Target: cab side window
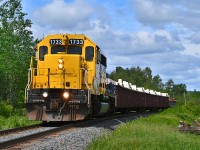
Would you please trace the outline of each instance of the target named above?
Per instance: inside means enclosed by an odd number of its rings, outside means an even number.
[[[106,67],[107,67],[107,61],[106,57],[102,54],[101,55],[101,64]]]
[[[90,46],[87,46],[85,50],[85,60],[88,61],[92,61],[94,56],[94,47]]]
[[[48,49],[47,46],[40,46],[39,51],[39,59],[40,61],[44,61],[44,56],[48,53]]]

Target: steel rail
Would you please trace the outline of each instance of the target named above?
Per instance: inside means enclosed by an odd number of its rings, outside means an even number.
[[[103,121],[114,119],[125,117],[130,117],[128,116],[137,115],[134,113],[130,113],[132,114],[127,114],[110,116],[102,118],[95,118],[91,120],[87,120],[76,122],[73,124],[66,125],[56,128],[48,130],[33,134],[27,135],[23,137],[18,138],[6,141],[0,143],[0,149],[3,149],[12,147],[29,141],[32,140],[44,137],[48,135],[57,133],[62,131],[67,130],[78,127],[81,127],[89,125],[96,123],[99,123]]]
[[[40,127],[43,125],[41,124],[37,124],[33,125],[21,127],[9,129],[4,130],[0,130],[0,136],[5,135],[6,135],[17,132],[21,132],[22,131],[31,129]]]

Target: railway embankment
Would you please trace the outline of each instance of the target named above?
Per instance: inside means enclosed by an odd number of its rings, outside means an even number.
[[[116,150],[127,149],[161,149],[165,150],[174,149],[200,149],[200,135],[187,132],[180,132],[178,127],[181,120],[189,124],[193,125],[194,120],[200,121],[200,98],[190,94],[185,104],[185,101],[179,102],[175,107],[167,109],[162,112],[152,115],[148,117],[144,117],[134,121],[125,124],[121,124],[114,132],[103,137],[98,138],[98,140],[92,142],[92,143],[88,148],[89,150],[92,149]]]

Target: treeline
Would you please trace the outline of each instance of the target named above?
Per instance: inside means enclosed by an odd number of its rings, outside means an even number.
[[[0,102],[5,101],[2,103],[11,105],[15,108],[19,108],[23,107],[24,99],[24,91],[27,81],[27,74],[29,66],[30,56],[34,53],[33,48],[34,42],[31,30],[31,20],[25,18],[26,14],[22,12],[22,6],[20,0],[9,0],[5,1],[0,1],[0,63]]]
[[[149,89],[162,92],[166,92],[170,94],[171,97],[179,96],[182,95],[187,92],[186,89],[186,85],[184,84],[175,84],[175,82],[171,79],[164,83],[159,75],[155,75],[155,77],[152,73],[152,70],[148,67],[142,69],[138,66],[136,67],[127,68],[117,67],[109,76],[108,74],[109,78],[110,78],[116,81],[119,79],[122,79],[135,85],[138,87],[144,87],[145,89]]]

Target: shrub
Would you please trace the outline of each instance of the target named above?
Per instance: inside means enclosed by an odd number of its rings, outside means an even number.
[[[0,103],[0,115],[6,118],[7,118],[12,115],[13,109],[12,105],[8,104],[8,99],[7,101],[3,101],[3,99]]]

